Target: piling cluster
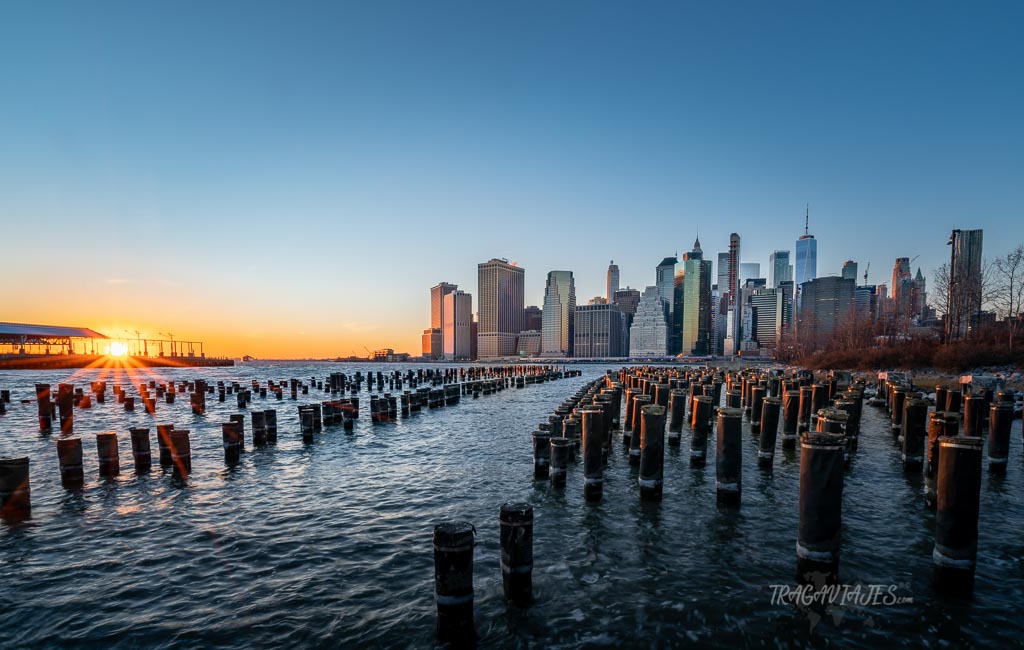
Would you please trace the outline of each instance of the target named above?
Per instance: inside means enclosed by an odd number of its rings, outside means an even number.
[[[903,375],[883,376],[874,387],[836,370],[820,377],[806,371],[789,372],[754,369],[731,371],[709,368],[636,367],[620,369],[582,387],[533,432],[534,479],[549,479],[556,489],[566,486],[568,464],[582,460],[583,490],[586,500],[600,500],[603,494],[603,476],[612,437],[620,430],[626,459],[639,468],[639,498],[658,501],[663,495],[664,445],[677,446],[688,438],[690,465],[700,468],[706,462],[709,439],[714,436],[716,491],[720,505],[733,507],[742,501],[744,416],[758,444],[758,466],[770,472],[777,448],[799,450],[800,474],[796,549],[798,576],[826,575],[829,580],[838,579],[844,478],[859,447],[864,402],[887,408],[891,430],[906,471],[924,471],[927,501],[937,510],[933,558],[940,583],[958,571],[972,575],[976,556],[982,456],[987,431],[989,471],[1005,472],[1013,415],[1013,393],[979,386],[936,390],[937,411],[929,413],[929,402]]]
[[[370,417],[373,423],[392,423],[421,411],[455,406],[463,396],[491,395],[510,388],[521,388],[569,376],[579,376],[578,370],[562,370],[549,366],[515,366],[430,369],[369,373],[332,373],[325,378],[252,381],[248,382],[195,380],[160,382],[153,380],[133,386],[94,381],[87,392],[70,384],[36,384],[34,393],[40,434],[47,438],[58,429],[60,435],[54,440],[62,485],[71,491],[81,488],[85,481],[82,437],[75,434],[85,409],[107,402],[108,390],[116,403],[129,412],[136,409],[136,397],[152,420],[154,425],[128,428],[134,472],[148,473],[152,466],[152,432],[154,428],[160,466],[182,480],[192,473],[192,431],[172,423],[157,423],[159,402],[174,404],[176,394],[186,398],[194,419],[207,417],[209,399],[225,403],[232,394],[239,413],[231,414],[220,426],[225,465],[236,466],[246,449],[246,411],[248,415],[251,444],[257,448],[278,442],[278,409],[254,408],[253,397],[296,400],[313,390],[326,392],[328,399],[297,406],[298,428],[304,442],[313,442],[317,433],[337,424],[350,433],[360,415],[361,393],[368,392]],[[0,458],[0,514],[6,520],[21,520],[31,513],[29,457]],[[121,473],[118,432],[103,431],[95,433],[99,476],[112,479]],[[0,390],[0,414],[5,414],[11,397],[9,389]]]
[[[924,504],[936,511],[934,543],[932,556],[938,585],[943,588],[959,590],[972,588],[977,556],[981,485],[986,444],[989,473],[1000,475],[1006,472],[1014,407],[1014,393],[968,381],[954,387],[938,386],[934,387],[934,409],[930,411],[930,404],[925,393],[904,373],[879,373],[876,385],[876,397],[871,404],[886,411],[890,419],[894,444],[899,448],[904,471],[909,474],[924,473]]]

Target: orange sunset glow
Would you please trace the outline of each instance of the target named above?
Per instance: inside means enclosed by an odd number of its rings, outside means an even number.
[[[386,347],[415,354],[419,353],[418,314],[392,313],[376,322],[355,319],[353,314],[327,312],[307,319],[293,319],[287,310],[264,312],[257,303],[235,302],[229,294],[217,305],[202,309],[193,299],[190,309],[180,310],[153,300],[140,300],[139,309],[120,306],[116,289],[111,295],[99,296],[99,305],[79,304],[73,297],[66,309],[47,303],[33,305],[31,296],[24,297],[27,302],[15,301],[16,307],[5,312],[5,321],[89,327],[111,338],[112,342],[97,347],[97,351],[113,357],[148,354],[155,356],[159,350],[145,349],[136,341],[142,339],[170,341],[168,334],[178,341],[202,341],[205,356],[238,358],[247,355],[263,359],[331,358],[354,356],[366,357],[369,350]],[[170,353],[169,343],[165,343],[165,355]],[[425,304],[419,311],[429,309]]]

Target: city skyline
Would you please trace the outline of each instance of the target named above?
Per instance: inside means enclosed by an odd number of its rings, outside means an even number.
[[[946,241],[952,229],[987,231],[986,258],[1000,255],[1023,239],[1024,171],[1024,88],[1014,82],[1024,49],[1014,30],[1024,9],[1012,3],[977,6],[885,5],[815,9],[676,7],[631,12],[609,5],[546,7],[358,7],[311,3],[296,9],[250,6],[243,21],[227,6],[98,8],[59,3],[42,12],[28,5],[4,7],[0,27],[7,101],[0,103],[0,213],[5,214],[1,271],[6,279],[4,321],[85,326],[109,335],[205,340],[207,354],[289,358],[346,356],[385,347],[417,354],[430,308],[428,288],[444,279],[479,299],[473,270],[482,259],[504,256],[525,268],[525,304],[542,305],[547,271],[572,270],[578,296],[606,295],[608,260],[620,267],[620,285],[645,290],[658,260],[684,254],[698,233],[709,261],[728,248],[729,232],[743,237],[741,262],[760,264],[765,275],[772,250],[789,250],[794,265],[807,202],[816,243],[818,277],[839,274],[846,259],[870,270],[869,284],[888,283],[894,259],[915,256],[926,280],[950,256]]]

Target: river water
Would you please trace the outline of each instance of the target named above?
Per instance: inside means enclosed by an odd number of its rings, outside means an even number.
[[[933,514],[925,507],[921,476],[905,476],[882,411],[865,406],[860,445],[845,476],[841,583],[891,587],[900,604],[842,605],[825,612],[772,601],[773,586],[796,586],[798,453],[777,451],[772,471],[758,469],[756,436],[745,435],[742,503],[737,509],[716,506],[713,440],[706,468],[690,468],[687,445],[666,450],[663,501],[640,503],[635,474],[619,441],[612,448],[601,502],[589,505],[582,497],[582,465],[571,463],[565,490],[532,480],[531,430],[581,385],[605,372],[607,365],[574,365],[584,376],[509,390],[386,424],[371,424],[364,384],[362,413],[352,433],[328,427],[309,445],[301,441],[296,402],[254,396],[252,407],[278,409],[279,443],[254,450],[246,420],[247,452],[233,470],[224,465],[219,424],[238,411],[231,395],[223,405],[210,397],[206,416],[192,416],[187,399],[158,405],[157,416],[125,411],[113,398],[76,413],[75,434],[83,438],[87,482],[82,490],[68,493],[60,485],[55,439],[38,433],[33,383],[66,381],[85,388],[102,375],[111,384],[204,378],[209,381],[324,377],[331,372],[404,369],[411,366],[327,364],[251,364],[219,369],[151,369],[118,379],[111,372],[0,372],[0,387],[13,390],[7,414],[0,417],[0,455],[31,457],[32,518],[20,524],[0,526],[0,647],[432,647],[434,643],[432,524],[449,518],[471,521],[478,531],[475,565],[476,628],[480,647],[743,647],[1015,646],[1020,644],[1019,612],[1024,600],[1024,474],[1020,422],[1015,420],[1007,476],[983,475],[977,581],[971,597],[939,596],[932,587]],[[497,509],[505,501],[527,501],[534,505],[534,605],[524,610],[508,606],[502,597]],[[184,486],[156,464],[150,474],[133,473],[128,428],[160,422],[191,430],[193,472]],[[94,433],[118,431],[122,473],[114,480],[98,478]],[[298,404],[325,398],[314,390]]]

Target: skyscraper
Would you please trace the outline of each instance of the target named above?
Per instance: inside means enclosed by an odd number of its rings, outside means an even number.
[[[760,348],[776,349],[784,326],[785,308],[785,298],[783,288],[755,288],[749,298],[752,315],[752,326],[753,336]]]
[[[668,335],[668,329],[665,314],[664,303],[656,286],[648,286],[643,293],[630,329],[630,356],[663,356],[667,355]]]
[[[712,307],[711,292],[711,283],[712,265],[710,260],[704,260],[699,240],[697,239],[691,252],[684,254],[683,267],[681,313],[677,319],[679,323],[679,350],[682,354],[703,356],[711,354],[710,342],[711,336],[711,311]]]
[[[910,260],[907,256],[895,259],[892,278],[892,296],[896,316],[903,319],[910,318],[913,307],[913,279],[910,269]]]
[[[781,282],[790,281],[793,279],[793,269],[790,263],[790,251],[786,250],[785,251],[775,250],[770,255],[768,286],[772,288],[777,288]]]
[[[729,307],[729,302],[731,295],[729,290],[730,266],[730,252],[726,252],[717,254],[717,267],[716,271],[717,283],[714,288],[718,297],[715,308],[714,319],[715,334],[713,338],[714,342],[712,352],[716,355],[722,355],[724,351],[724,344],[728,335],[727,326]]]
[[[845,279],[851,279],[855,281],[857,280],[858,265],[855,261],[847,260],[843,265],[841,271],[841,277]]]
[[[619,267],[611,260],[607,271],[606,286],[606,298],[609,303],[614,301],[615,292],[619,290],[619,280],[620,278]]]
[[[843,319],[854,315],[854,299],[855,281],[834,276],[827,276],[809,281],[800,286],[801,302],[798,309],[799,317],[799,335],[820,345],[824,343]]]
[[[734,295],[739,286],[740,244],[740,236],[736,233],[731,233],[730,238],[729,250],[728,277],[728,283],[727,290]]]
[[[443,329],[444,325],[443,318],[443,298],[453,291],[457,290],[458,285],[445,282],[441,282],[431,288],[431,328]]]
[[[441,282],[430,289],[431,299],[431,327],[423,331],[422,342],[422,356],[427,359],[436,360],[442,359],[444,354],[443,343],[444,313],[444,298],[453,291],[457,290],[457,285],[445,282]]]
[[[856,316],[859,321],[872,321],[877,319],[878,315],[878,303],[879,297],[876,292],[876,285],[861,285],[855,287],[854,296],[855,312]]]
[[[676,265],[678,261],[676,257],[666,257],[657,267],[656,271],[657,277],[656,284],[659,296],[668,306],[668,315],[671,316],[673,301],[673,293],[675,270]]]
[[[674,313],[675,302],[674,298],[675,292],[675,282],[676,266],[678,262],[677,257],[666,257],[658,266],[656,270],[656,285],[665,310],[665,316],[668,328],[668,352],[674,353],[676,341],[674,322],[675,318]]]
[[[729,289],[730,255],[731,254],[727,252],[717,254],[717,267],[716,272],[717,284],[717,288],[720,293],[727,293]]]
[[[443,301],[444,325],[442,330],[443,340],[443,352],[445,360],[469,360],[471,356],[472,296],[462,291],[456,290],[445,295]]]
[[[795,279],[796,285],[799,289],[805,283],[816,278],[816,256],[817,250],[816,241],[813,235],[809,234],[809,206],[805,216],[805,233],[796,241],[796,252]]]
[[[760,265],[759,263],[740,263],[740,270],[739,281],[741,285],[745,280],[761,278]]]
[[[542,328],[542,311],[540,307],[533,305],[525,307],[525,317],[523,329],[527,331],[535,330],[540,332]]]
[[[622,339],[622,315],[618,305],[603,303],[593,303],[576,307],[574,330],[574,356],[582,358],[598,358],[623,356]]]
[[[442,330],[439,328],[428,328],[423,331],[422,338],[422,354],[423,358],[433,360],[438,360],[443,358],[443,341]]]
[[[681,341],[681,329],[682,325],[685,272],[681,264],[674,277],[673,298],[672,321],[670,325],[670,333],[668,350],[670,354],[675,355],[679,354],[682,350]]]
[[[480,359],[513,356],[517,352],[516,339],[518,334],[523,328],[524,312],[524,269],[504,259],[495,258],[478,265],[478,304],[479,310],[478,333],[478,353]]]
[[[622,323],[621,350],[624,355],[629,352],[629,331],[641,297],[639,290],[626,287],[615,292],[614,303],[620,308],[622,315]]]
[[[951,339],[961,338],[976,327],[981,312],[982,302],[982,255],[983,233],[982,229],[970,230],[954,229],[947,244],[952,247],[949,273],[948,304],[948,314],[946,318],[946,336]]]
[[[542,331],[542,356],[572,356],[574,339],[574,320],[576,305],[574,279],[571,271],[549,271],[547,278],[543,310]]]
[[[721,297],[718,289],[713,287],[711,298],[711,309],[712,315],[711,332],[709,344],[709,351],[711,355],[722,355],[722,343],[724,339],[724,333],[725,319],[720,314],[720,309]]]
[[[728,275],[729,283],[727,288],[728,294],[728,310],[735,312],[728,329],[727,340],[733,342],[733,353],[735,353],[736,344],[739,340],[740,324],[738,314],[736,310],[740,280],[740,236],[736,233],[731,233],[729,248],[729,264]]]
[[[751,298],[755,292],[766,288],[766,280],[762,278],[748,278],[743,281],[739,291],[735,313],[740,322],[739,335],[737,339],[739,351],[757,349],[755,344],[757,341],[755,329],[754,316],[751,305]]]
[[[641,291],[627,287],[616,291],[613,302],[617,304],[624,315],[632,316],[636,313],[641,297]]]

